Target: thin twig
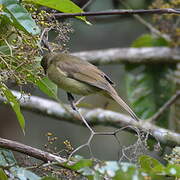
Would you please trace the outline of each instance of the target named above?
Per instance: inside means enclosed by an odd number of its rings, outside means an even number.
[[[157,113],[155,113],[150,119],[146,120],[151,123],[157,120],[169,107],[177,101],[180,96],[180,91],[177,91],[175,95],[174,95],[160,108]]]
[[[163,38],[167,40],[165,41],[169,41],[171,40],[169,36],[165,34],[164,34],[157,29],[150,23],[143,19],[140,15],[136,14],[135,14],[132,16],[136,19],[142,24],[147,27],[150,31],[158,36]],[[125,1],[121,0],[120,0],[121,4],[126,8],[131,8]]]
[[[10,56],[13,56],[13,53],[11,45],[10,45],[6,39],[4,39],[4,40],[10,51]]]
[[[180,22],[180,17],[178,17],[178,18],[174,25],[172,26],[174,26],[173,29],[175,29],[179,26]]]
[[[55,13],[54,16],[57,17],[67,17],[84,16],[94,16],[111,15],[125,15],[142,14],[180,14],[180,10],[173,9],[169,8],[165,8],[163,9],[150,9],[146,10],[142,9],[138,10],[117,10],[105,11],[93,12],[89,12],[73,13]]]
[[[20,78],[15,74],[15,70],[11,69],[11,68],[7,62],[5,61],[7,60],[2,59],[4,58],[0,56],[0,58],[6,66],[10,73],[12,73],[12,74],[16,79],[20,81]]]
[[[94,0],[90,0],[80,9],[84,9],[83,10],[89,6],[93,1]]]
[[[75,106],[75,110],[79,115],[79,116],[89,130],[90,130],[91,134],[94,134],[95,133],[93,129],[92,129],[88,123],[79,111],[75,105],[74,108]]]
[[[94,137],[95,133],[93,132],[91,132],[91,134],[87,142],[79,146],[74,150],[72,151],[68,158],[69,161],[73,155],[74,154],[81,149],[87,146],[88,146],[88,147],[90,151],[91,157],[92,155],[92,153],[90,145],[91,142],[93,137]]]

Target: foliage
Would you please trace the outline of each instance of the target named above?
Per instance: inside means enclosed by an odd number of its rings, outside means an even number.
[[[69,0],[59,0],[57,3],[57,0],[46,1],[42,0],[27,0],[25,1],[33,3],[48,7],[54,9],[55,9],[61,12],[70,13],[84,12],[83,10],[71,1]],[[79,16],[78,18],[83,20],[88,23],[88,20],[87,22],[85,17],[83,17]]]
[[[62,168],[53,167],[53,163],[48,165],[42,172],[41,165],[36,166],[38,167],[42,174],[48,174],[49,170],[53,176],[46,176],[40,177],[28,170],[27,171],[28,167],[24,168],[19,166],[13,155],[11,151],[0,149],[0,174],[1,180],[6,180],[7,177],[16,178],[22,180],[27,178],[31,180],[55,180],[63,177],[65,172],[67,178],[76,178],[81,175],[86,177],[91,180],[94,179],[101,179],[105,178],[110,179],[117,180],[121,179],[128,180],[135,178],[138,180],[153,179],[169,179],[169,177],[175,177],[180,178],[180,168],[179,164],[169,163],[165,166],[163,165],[155,159],[149,156],[144,155],[139,157],[139,167],[134,164],[125,162],[109,161],[103,161],[105,162],[95,160],[87,159],[83,159],[82,157],[78,156],[72,159],[73,163],[70,164],[68,163],[61,164],[61,166],[67,167],[69,170],[62,170]],[[77,172],[75,173],[68,171],[71,170]]]
[[[21,112],[19,103],[17,99],[7,87],[5,84],[0,84],[0,88],[2,92],[2,94],[1,95],[6,97],[6,98],[10,104],[12,108],[16,114],[20,125],[24,133],[25,133],[25,121],[23,116]]]
[[[151,117],[173,94],[175,89],[175,86],[171,79],[173,72],[174,67],[169,65],[163,64],[148,65],[144,64],[140,65],[126,64],[126,72],[127,70],[126,78],[127,92],[128,98],[138,116],[143,119],[146,119]],[[159,38],[149,34],[144,34],[134,41],[132,45],[134,47],[145,47],[168,46],[168,42],[166,42],[163,38]],[[163,120],[162,122],[163,126],[167,126],[168,113],[165,113],[162,118]]]
[[[25,125],[24,118],[20,110],[18,100],[14,97],[6,84],[9,82],[14,83],[18,85],[21,90],[22,86],[31,83],[38,87],[45,93],[49,96],[57,99],[57,89],[54,84],[53,84],[46,79],[42,79],[43,73],[40,65],[40,61],[41,57],[40,52],[42,49],[40,47],[40,31],[46,28],[50,28],[56,32],[57,32],[57,37],[55,42],[60,43],[57,48],[57,44],[51,44],[53,49],[65,49],[66,43],[69,39],[68,33],[73,32],[69,23],[62,23],[56,20],[54,22],[54,18],[51,14],[44,10],[39,6],[32,4],[26,3],[20,4],[18,0],[1,0],[0,2],[1,6],[0,11],[1,15],[0,16],[0,86],[1,93],[7,99],[15,112],[19,121],[20,125],[23,130]],[[71,11],[78,12],[81,10],[76,5],[71,2],[67,0],[68,1],[64,1],[64,8],[62,11],[66,12]],[[52,9],[56,5],[52,2]],[[72,6],[68,6],[69,2]]]
[[[18,3],[18,1],[11,0],[5,1],[7,0],[2,0],[3,8],[5,14],[6,12],[6,17],[10,17],[5,19],[10,23],[18,29],[30,34],[35,35],[40,33],[40,29],[39,28],[36,24],[35,22],[31,17],[27,10],[22,6]],[[21,15],[20,13],[21,11]]]
[[[159,30],[160,30],[160,32],[165,34],[169,36],[171,40],[170,42],[170,46],[179,47],[180,43],[180,31],[179,20],[179,16],[174,15],[170,14],[166,14],[162,16],[157,15],[153,15],[154,26]],[[178,0],[172,0],[168,1],[160,0],[154,0],[154,1],[150,7],[151,8],[171,8],[178,9],[180,6],[180,1]]]
[[[40,177],[29,171],[24,168],[18,166],[17,163],[16,158],[15,160],[14,156],[11,151],[3,149],[0,148],[0,179],[3,180],[9,179],[6,177],[9,177],[11,179],[18,179],[22,180],[26,179],[33,180],[39,180],[40,178]]]
[[[168,64],[142,65],[138,65],[126,64],[126,79],[127,95],[130,103],[139,117],[143,119],[147,119],[157,112],[159,108],[165,104],[170,97],[174,94],[175,90],[175,83],[172,79],[175,66]],[[132,44],[133,47],[145,47],[168,46],[173,46],[178,47],[180,42],[180,38],[179,34],[180,30],[178,26],[179,22],[179,17],[171,14],[166,15],[153,15],[154,27],[156,28],[170,40],[168,42],[164,39],[162,37],[158,37],[157,34],[147,34],[143,35],[135,40]],[[160,0],[155,0],[149,8],[178,8],[180,4],[179,0],[166,1]],[[158,124],[163,125],[161,126],[168,127],[168,122],[170,111],[166,111],[158,121]]]
[[[155,25],[156,28],[159,29],[160,32],[165,34],[168,35],[171,41],[170,42],[170,46],[175,47],[179,47],[180,45],[180,31],[179,20],[179,16],[170,15],[166,15],[162,16],[153,15],[153,21]],[[150,8],[155,8],[153,7],[160,8],[171,8],[178,9],[180,6],[180,1],[178,0],[165,1],[161,0],[155,0]],[[174,124],[174,129],[180,132],[179,123],[178,123],[180,115],[180,108],[177,102],[174,105],[174,109],[175,111],[171,114],[172,120],[172,124]],[[175,76],[174,80],[176,83],[176,91],[179,91],[180,89],[179,70],[179,62],[176,67]]]

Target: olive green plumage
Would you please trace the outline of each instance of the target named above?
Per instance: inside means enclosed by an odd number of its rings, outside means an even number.
[[[75,56],[69,55],[70,54],[58,53],[48,53],[48,54],[44,56],[41,62],[42,67],[44,68],[45,74],[47,74],[50,80],[57,84],[59,88],[61,88],[68,92],[79,95],[86,96],[92,94],[98,93],[107,97],[113,99],[121,106],[136,120],[138,120],[137,116],[135,114],[125,102],[119,97],[117,93],[113,87],[113,83],[107,75],[100,70],[95,66],[86,61],[83,60]]]

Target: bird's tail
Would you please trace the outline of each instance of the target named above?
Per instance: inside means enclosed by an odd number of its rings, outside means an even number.
[[[139,119],[130,107],[122,100],[114,89],[115,88],[111,88],[111,92],[109,92],[112,99],[113,99],[122,107],[127,111],[134,120],[139,121]]]

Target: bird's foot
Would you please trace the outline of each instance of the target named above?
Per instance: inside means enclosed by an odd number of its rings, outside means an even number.
[[[74,102],[75,99],[74,98],[72,94],[68,92],[67,93],[68,101],[69,101],[72,109],[76,111],[77,111],[77,108],[75,103]]]

